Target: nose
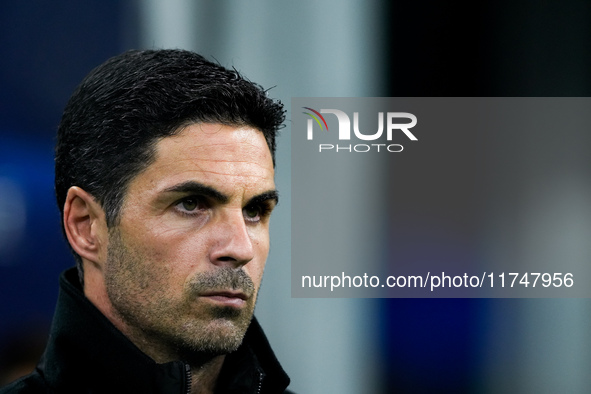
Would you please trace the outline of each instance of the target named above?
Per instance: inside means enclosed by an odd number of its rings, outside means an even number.
[[[214,239],[210,251],[210,260],[213,264],[221,266],[228,266],[236,268],[245,265],[254,258],[254,247],[252,238],[249,234],[247,226],[244,220],[243,214],[241,209],[236,209],[219,216],[214,229]]]

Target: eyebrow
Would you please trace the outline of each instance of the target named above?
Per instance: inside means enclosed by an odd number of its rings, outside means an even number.
[[[214,188],[195,181],[188,181],[169,187],[162,192],[169,193],[171,192],[176,193],[188,193],[201,195],[211,199],[218,203],[222,204],[229,203],[230,197]],[[247,205],[261,203],[273,199],[277,205],[279,197],[277,190],[271,190],[255,196],[248,201]]]
[[[164,190],[164,192],[184,193],[188,193],[197,194],[207,197],[219,203],[223,204],[228,202],[230,197],[213,188],[194,181],[188,181],[170,187]]]
[[[279,201],[279,195],[276,189],[271,191],[265,192],[256,196],[255,196],[248,201],[247,205],[253,205],[260,204],[266,201],[272,200],[276,203],[274,204],[277,205]]]

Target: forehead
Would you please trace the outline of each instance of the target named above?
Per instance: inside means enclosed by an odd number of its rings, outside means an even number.
[[[253,189],[272,189],[274,185],[274,172],[271,154],[262,131],[246,126],[240,127],[206,123],[189,125],[176,134],[159,140],[156,145],[156,160],[134,179],[130,186],[138,183],[145,187],[158,190],[190,180],[195,180],[210,186],[214,186],[220,190],[232,195],[232,188]]]

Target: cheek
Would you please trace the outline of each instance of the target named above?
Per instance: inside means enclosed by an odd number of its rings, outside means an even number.
[[[161,293],[168,285],[169,280],[172,275],[172,267],[166,260],[166,256],[163,251],[148,244],[134,244],[129,246],[131,246],[135,256],[135,263],[130,271],[131,274],[135,276],[137,281],[142,289],[148,289],[156,293]]]
[[[191,260],[177,237],[171,237],[169,233],[156,233],[149,231],[144,231],[142,236],[128,240],[127,245],[130,250],[133,250],[136,257],[136,266],[135,273],[143,289],[150,289],[155,292],[175,292],[175,289],[181,288],[184,282],[183,269]]]
[[[200,234],[196,234],[191,229],[177,228],[172,229],[161,223],[156,222],[143,229],[141,237],[136,237],[135,241],[136,245],[142,248],[149,255],[152,260],[169,269],[176,267],[181,267],[187,264],[194,264],[197,260],[197,255],[203,252],[204,247],[203,242],[205,238]]]

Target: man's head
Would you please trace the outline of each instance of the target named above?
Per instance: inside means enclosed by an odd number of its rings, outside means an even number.
[[[66,107],[59,129],[56,151],[56,194],[63,217],[64,231],[82,269],[86,295],[119,329],[156,360],[167,360],[175,353],[198,350],[219,354],[231,351],[239,345],[251,318],[269,247],[269,215],[278,200],[273,179],[275,135],[284,118],[282,105],[268,98],[262,89],[239,75],[190,52],[173,50],[156,51],[132,51],[111,59],[91,72],[76,90]]]
[[[56,147],[55,186],[58,205],[62,215],[68,189],[73,186],[79,186],[92,195],[103,207],[109,228],[117,224],[120,209],[129,181],[154,160],[154,146],[162,138],[178,133],[184,126],[195,123],[218,123],[228,125],[253,127],[264,134],[274,162],[275,136],[284,119],[283,105],[269,98],[261,87],[245,79],[237,72],[208,61],[196,53],[180,50],[149,50],[145,51],[130,51],[110,59],[90,72],[77,88],[67,104],[59,127]]]

